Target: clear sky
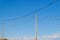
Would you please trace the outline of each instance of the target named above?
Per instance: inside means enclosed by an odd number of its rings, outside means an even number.
[[[59,21],[60,17],[60,0],[59,0],[55,3],[49,6],[48,7],[47,6],[48,4],[54,1],[55,0],[0,0],[0,31],[1,33],[2,21],[2,17],[4,20],[4,35],[5,37],[9,37],[22,36],[35,36],[35,23],[34,25],[35,21],[35,18],[33,13],[35,13],[35,11],[43,7],[46,7],[48,8],[46,8],[41,10],[37,12],[38,14],[38,24],[39,36],[52,34],[55,33],[60,33],[60,19]],[[33,14],[31,15],[25,16],[23,15],[28,15],[26,14]],[[18,18],[17,20],[13,20],[11,19],[15,19]],[[12,20],[10,21],[7,20]],[[23,16],[25,17],[22,17]]]

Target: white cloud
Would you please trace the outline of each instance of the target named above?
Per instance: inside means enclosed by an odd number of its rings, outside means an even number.
[[[42,40],[60,40],[60,33],[56,33],[58,34],[53,34],[47,35],[42,37]]]
[[[30,37],[32,36],[28,37],[30,36],[26,36],[22,37],[8,37],[7,36],[8,40],[35,40],[35,37]],[[40,39],[40,37],[37,38]]]
[[[60,40],[60,33],[53,33],[55,34],[46,35],[41,37],[41,39],[39,36],[39,40]],[[34,40],[36,38],[34,37],[29,36],[26,36],[22,37],[10,37],[7,39],[12,40]]]
[[[8,40],[33,40],[35,38],[33,37],[23,36],[25,37],[8,37]]]

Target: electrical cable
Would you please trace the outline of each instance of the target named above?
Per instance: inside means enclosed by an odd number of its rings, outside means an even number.
[[[50,3],[46,6],[39,9],[35,11],[33,12],[35,13],[27,14],[25,15],[14,19],[8,20],[6,21],[11,21],[18,20],[18,19],[26,17],[36,13],[39,12],[39,11],[44,9],[50,6],[58,1],[59,0],[56,0]]]

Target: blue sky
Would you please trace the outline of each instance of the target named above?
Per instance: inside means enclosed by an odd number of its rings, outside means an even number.
[[[60,0],[55,3],[52,5],[51,5],[48,7],[47,6],[48,4],[54,1],[55,0],[51,1],[53,0],[0,0],[0,30],[1,28],[2,24],[1,26],[2,20],[3,17],[4,21],[4,36],[7,37],[21,36],[35,36],[35,23],[34,25],[35,21],[35,18],[33,12],[34,14],[36,9],[37,10],[43,7],[47,7],[48,8],[46,8],[41,10],[37,12],[38,14],[38,24],[39,36],[52,34],[53,33],[59,33],[60,31],[60,20],[57,19],[60,19],[60,10],[59,12],[60,8]],[[23,17],[21,16],[27,15],[28,14],[33,14],[28,16]],[[21,17],[23,18],[20,18],[16,20],[11,20],[19,17]],[[12,21],[7,21],[10,20]],[[1,33],[1,29],[0,31]]]

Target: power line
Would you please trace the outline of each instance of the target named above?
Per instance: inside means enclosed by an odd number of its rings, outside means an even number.
[[[44,9],[52,5],[58,1],[59,0],[55,0],[55,1],[48,4],[48,5],[41,8],[36,11],[36,12]]]
[[[7,21],[11,21],[18,20],[18,19],[26,17],[31,15],[33,14],[26,14],[26,15],[16,18],[11,20],[7,20]]]
[[[50,6],[58,1],[59,0],[54,0],[54,1],[48,4],[48,5],[41,8],[35,11],[33,12],[35,13],[27,14],[25,15],[14,19],[8,20],[5,21],[12,21],[16,20],[29,16],[38,12],[41,10],[42,10]]]

